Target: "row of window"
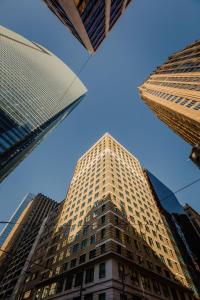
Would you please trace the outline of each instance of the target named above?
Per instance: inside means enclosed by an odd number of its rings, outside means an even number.
[[[195,110],[200,110],[200,103],[198,101],[186,99],[182,97],[173,95],[166,93],[153,90],[146,88],[145,87],[145,92],[147,92],[152,95],[163,98],[163,99],[168,100],[175,103],[182,105],[189,108],[191,107]]]

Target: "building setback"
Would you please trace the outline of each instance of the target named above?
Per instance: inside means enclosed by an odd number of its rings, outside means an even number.
[[[129,3],[133,0],[43,0],[49,8],[61,21],[71,32],[87,50],[91,53],[95,52],[101,44],[118,19],[119,19],[126,9]]]
[[[165,123],[177,134],[194,147],[194,152],[191,157],[200,167],[200,88],[200,41],[196,41],[184,49],[170,56],[166,62],[155,70],[143,84],[139,88],[141,97],[144,101],[156,115],[159,119]]]
[[[14,300],[16,299],[15,295],[20,291],[20,285],[26,273],[27,265],[35,246],[39,232],[41,235],[41,226],[46,218],[53,208],[54,208],[58,205],[56,202],[41,194],[39,194],[30,200],[26,202],[26,205],[23,205],[23,209],[18,214],[18,219],[15,218],[15,224],[11,223],[11,230],[7,237],[1,246],[0,255],[0,300]]]
[[[106,134],[80,158],[76,166],[66,198],[60,206],[57,214],[50,217],[38,243],[29,267],[31,274],[27,275],[21,293],[21,299],[91,300],[163,299],[184,300],[193,299],[193,291],[189,289],[190,279],[186,276],[187,269],[182,260],[164,216],[160,211],[145,174],[138,160],[113,138],[108,134]]]
[[[18,34],[0,26],[0,75],[1,79],[0,92],[0,182],[47,136],[47,134],[61,122],[81,100],[86,91],[85,87],[72,71],[59,59],[49,51],[42,46],[28,40]]]

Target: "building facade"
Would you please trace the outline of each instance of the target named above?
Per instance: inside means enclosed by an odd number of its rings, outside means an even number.
[[[33,194],[29,193],[23,198],[23,200],[22,201],[17,208],[9,220],[9,221],[4,227],[0,233],[0,246],[2,245],[12,230],[15,225],[15,224],[19,218],[21,214],[28,204],[35,196]]]
[[[200,237],[200,214],[193,208],[188,204],[185,204],[183,207],[183,208],[193,225],[196,230],[197,233]]]
[[[197,232],[192,222],[181,205],[173,192],[164,184],[161,181],[148,171],[146,171],[149,182],[158,204],[169,226],[177,245],[180,252],[182,258],[187,266],[186,275],[190,284],[191,289],[195,290],[196,295],[200,296],[200,237],[199,232]]]
[[[43,0],[49,8],[61,21],[71,32],[87,50],[91,53],[95,52],[101,44],[118,19],[119,19],[126,9],[132,0],[66,0]]]
[[[66,198],[56,214],[50,216],[47,228],[41,236],[34,253],[28,271],[32,273],[26,277],[20,299],[93,300],[162,299],[185,300],[193,299],[193,292],[190,288],[186,272],[187,268],[180,259],[181,257],[163,214],[161,213],[139,161],[113,138],[108,134],[106,134],[80,158],[76,166]]]
[[[72,71],[60,60],[54,55],[42,46],[30,41],[19,35],[1,26],[0,31],[0,72],[1,76],[0,99],[0,182],[45,138],[46,135],[62,121],[81,100],[86,91],[85,87]]]
[[[20,291],[20,286],[23,279],[26,274],[28,263],[34,250],[36,241],[41,233],[41,226],[46,218],[53,208],[57,206],[56,202],[41,194],[39,194],[32,198],[25,198],[29,200],[23,203],[23,210],[18,211],[17,218],[14,219],[15,223],[14,225],[1,246],[0,253],[0,299],[5,300],[12,300],[16,299],[15,295]]]
[[[200,142],[200,61],[200,41],[197,41],[181,51],[174,54],[161,66],[157,68],[139,88],[141,97],[144,101],[156,115],[160,120],[167,124],[170,128],[187,142],[198,149]],[[196,151],[197,153],[196,161],[199,161],[200,152]]]

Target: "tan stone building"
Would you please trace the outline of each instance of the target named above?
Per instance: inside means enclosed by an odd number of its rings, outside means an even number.
[[[121,16],[124,12],[129,4],[133,0],[42,0],[47,4],[50,9],[72,33],[87,50],[91,53],[95,52],[109,33],[116,22]]]
[[[188,287],[187,269],[182,262],[180,255],[164,218],[159,209],[146,177],[138,160],[113,138],[107,133],[80,158],[76,166],[66,198],[60,205],[57,212],[54,211],[47,222],[46,229],[41,236],[29,267],[29,274],[21,290],[19,299],[93,300],[165,299],[184,300],[193,299],[193,293]]]
[[[172,55],[162,66],[158,67],[140,87],[140,94],[145,103],[147,104],[160,120],[167,124],[172,130],[193,146],[200,145],[200,41],[195,42],[184,49]]]

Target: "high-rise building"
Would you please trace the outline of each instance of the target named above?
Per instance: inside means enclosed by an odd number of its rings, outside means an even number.
[[[0,246],[2,245],[12,230],[15,225],[15,224],[19,218],[21,214],[30,201],[36,196],[32,195],[34,194],[28,193],[23,199],[22,201],[17,208],[13,214],[0,233]]]
[[[0,75],[1,79],[0,92],[0,182],[44,139],[46,135],[62,121],[81,100],[83,95],[86,93],[86,89],[82,83],[70,69],[58,58],[42,46],[30,41],[19,35],[3,27],[0,27]]]
[[[79,159],[74,172],[66,198],[60,206],[58,213],[49,217],[48,225],[41,236],[31,260],[27,276],[20,294],[21,299],[92,300],[162,299],[185,300],[193,299],[193,291],[188,288],[189,284],[186,274],[187,269],[182,260],[164,216],[160,211],[145,174],[138,160],[113,138],[108,134],[106,134]],[[35,265],[39,262],[40,266]]]
[[[187,142],[191,144],[196,150],[193,155],[196,162],[200,165],[200,150],[198,150],[200,145],[200,100],[199,96],[200,86],[200,60],[199,56],[200,52],[200,41],[195,42],[184,49],[170,56],[166,62],[162,66],[158,67],[140,87],[140,95],[144,101],[156,115],[160,120],[167,124],[170,128]]]
[[[183,207],[183,208],[193,225],[198,235],[200,236],[200,214],[193,208],[188,204],[186,203]]]
[[[190,287],[195,290],[196,294],[200,296],[200,233],[196,229],[192,221],[188,216],[176,197],[174,193],[164,184],[161,181],[148,171],[146,171],[147,176],[151,187],[160,209],[164,215],[167,222],[170,228],[177,245],[180,251],[182,258],[187,266],[188,271],[189,273],[185,275],[188,277],[188,282],[190,282]],[[195,215],[198,215],[197,211]]]
[[[31,199],[27,198],[24,200],[28,200],[23,203],[23,210],[18,210],[17,218],[14,218],[15,224],[11,224],[12,229],[5,240],[1,246],[0,251],[0,300],[14,300],[16,299],[15,295],[19,292],[19,288],[21,283],[26,273],[27,268],[33,251],[43,229],[42,224],[44,224],[45,219],[51,211],[54,208],[58,205],[56,202],[41,194],[39,194]]]
[[[116,22],[121,16],[124,12],[131,1],[132,0],[42,0],[47,4],[49,8],[61,21],[90,53],[92,53],[96,51]]]

